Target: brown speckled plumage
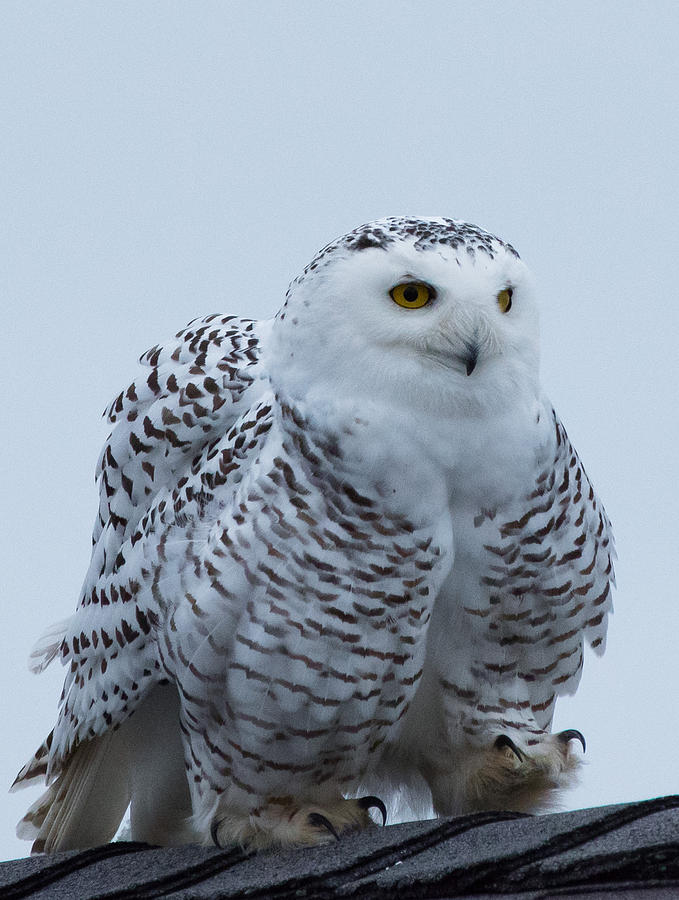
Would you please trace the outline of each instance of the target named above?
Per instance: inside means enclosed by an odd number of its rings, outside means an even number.
[[[130,799],[133,837],[154,842],[233,840],[251,844],[312,843],[369,821],[368,806],[344,799],[366,785],[393,795],[406,786],[443,814],[491,807],[533,809],[546,805],[577,764],[569,742],[579,733],[549,734],[556,697],[575,690],[581,673],[584,639],[601,651],[610,604],[613,547],[608,521],[563,427],[538,387],[535,310],[525,268],[510,245],[465,222],[391,218],[364,226],[327,246],[293,283],[279,316],[267,322],[209,315],[143,356],[144,373],[114,400],[107,413],[113,428],[99,460],[100,507],[94,530],[92,558],[76,613],[61,636],[48,642],[37,655],[39,669],[58,654],[67,671],[56,728],[17,778],[17,784],[47,777],[49,790],[29,811],[18,831],[47,851],[110,839]],[[391,300],[390,289],[405,278],[435,287],[425,309],[403,310]],[[497,309],[496,294],[511,288],[511,311]]]

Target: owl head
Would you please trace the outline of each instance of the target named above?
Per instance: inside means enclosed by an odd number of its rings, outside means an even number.
[[[295,398],[322,402],[324,398],[373,399],[378,403],[403,404],[437,412],[502,408],[516,392],[537,394],[539,350],[538,319],[529,273],[512,246],[473,225],[446,218],[391,217],[365,224],[324,247],[290,286],[285,303],[273,323],[271,349],[277,358],[278,387]]]

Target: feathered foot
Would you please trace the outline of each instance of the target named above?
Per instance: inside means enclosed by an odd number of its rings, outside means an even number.
[[[570,729],[556,734],[545,734],[537,744],[518,744],[516,740],[505,734],[497,735],[492,746],[484,753],[482,765],[471,773],[468,782],[468,796],[471,803],[477,809],[507,809],[528,812],[549,808],[554,802],[555,792],[566,787],[573,781],[580,759],[573,751],[571,742],[577,740],[585,751],[585,739],[578,730]]]
[[[329,803],[295,806],[290,803],[269,805],[255,816],[241,816],[228,813],[224,815],[217,814],[212,823],[210,831],[214,844],[221,848],[234,843],[249,849],[263,849],[276,846],[311,846],[338,840],[343,833],[359,830],[376,825],[370,814],[371,809],[378,810],[382,818],[382,825],[386,824],[386,807],[378,797],[368,796],[351,800],[342,799]]]
[[[512,730],[512,737],[505,733],[494,736],[485,750],[475,746],[469,746],[457,753],[444,769],[438,764],[422,771],[431,789],[434,808],[439,815],[458,815],[484,810],[507,810],[525,812],[547,811],[558,805],[558,792],[570,786],[575,780],[580,758],[574,750],[574,742],[579,741],[585,750],[585,740],[580,732],[572,729],[555,734],[545,733],[536,740],[534,735]]]

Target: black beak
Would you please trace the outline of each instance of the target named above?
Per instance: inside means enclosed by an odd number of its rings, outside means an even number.
[[[470,376],[474,370],[476,366],[478,357],[478,348],[475,346],[469,346],[468,353],[466,359],[466,372],[467,376]]]

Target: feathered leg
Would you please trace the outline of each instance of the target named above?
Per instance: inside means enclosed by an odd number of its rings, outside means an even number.
[[[159,845],[175,845],[199,841],[198,835],[191,827],[192,804],[188,786],[180,728],[178,694],[173,684],[157,685],[148,697],[122,726],[129,748],[131,762],[130,773],[131,805],[130,814],[131,834],[132,840]]]

